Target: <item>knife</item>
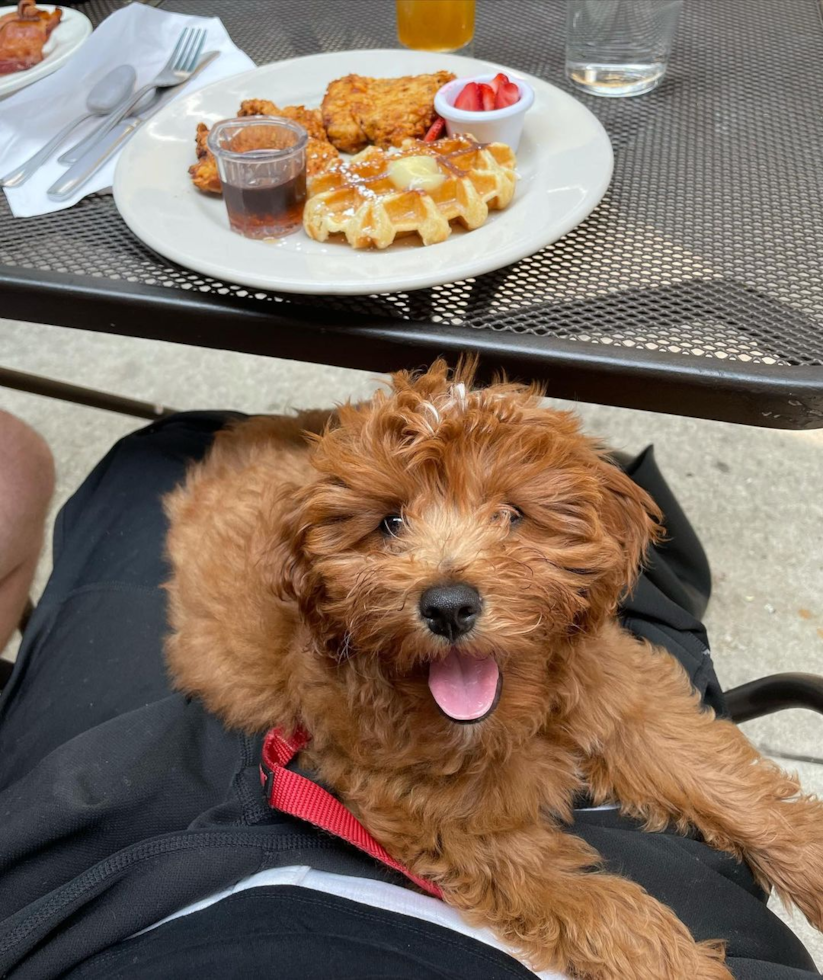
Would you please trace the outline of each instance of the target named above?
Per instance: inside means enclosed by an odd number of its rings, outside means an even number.
[[[220,55],[219,50],[206,53],[186,81],[160,95],[143,111],[135,116],[129,121],[122,122],[103,139],[102,146],[98,143],[68,169],[47,191],[47,195],[51,200],[61,202],[70,197],[92,177],[131,137],[142,125],[175,97],[179,91]]]

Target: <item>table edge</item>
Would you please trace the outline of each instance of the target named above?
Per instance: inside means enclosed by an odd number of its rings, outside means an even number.
[[[358,314],[278,300],[253,303],[241,297],[208,295],[138,283],[17,268],[12,275],[0,273],[0,309],[3,317],[100,332],[382,372],[422,366],[441,354],[454,363],[459,355],[474,350],[480,357],[480,378],[487,379],[502,368],[512,378],[543,381],[551,397],[782,429],[823,428],[823,366],[742,364],[692,356],[631,348],[507,331],[503,334],[442,323]],[[311,330],[322,343],[310,346],[304,333]]]

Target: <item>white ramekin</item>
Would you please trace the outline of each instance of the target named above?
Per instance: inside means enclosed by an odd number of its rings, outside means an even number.
[[[489,73],[454,80],[446,84],[436,93],[434,103],[435,110],[445,121],[448,135],[468,133],[480,142],[501,142],[517,150],[523,127],[525,114],[534,102],[534,91],[526,82],[509,74],[509,79],[519,87],[520,97],[518,102],[500,109],[475,112],[455,108],[454,103],[464,86],[470,82],[490,82],[498,73]]]

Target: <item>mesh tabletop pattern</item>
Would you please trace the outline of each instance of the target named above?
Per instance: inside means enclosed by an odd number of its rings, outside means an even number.
[[[602,121],[616,150],[613,185],[590,217],[557,243],[499,272],[411,294],[326,299],[260,294],[198,275],[158,258],[129,233],[108,196],[97,196],[59,214],[14,221],[0,202],[0,266],[225,296],[264,309],[280,303],[429,323],[482,334],[502,345],[515,334],[549,348],[553,342],[633,351],[660,365],[699,361],[707,370],[755,368],[790,378],[793,370],[823,367],[823,152],[823,117],[818,96],[795,67],[823,63],[823,28],[819,0],[686,0],[669,72],[658,91],[633,99],[599,99],[579,94],[563,75],[564,3],[560,0],[479,0],[474,54],[537,75],[578,96]],[[394,5],[387,0],[164,0],[164,9],[222,17],[235,42],[259,64],[323,51],[396,46]],[[90,0],[82,6],[95,22],[120,4],[114,0]]]

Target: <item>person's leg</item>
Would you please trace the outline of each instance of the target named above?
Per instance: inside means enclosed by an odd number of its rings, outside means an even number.
[[[41,436],[19,419],[9,413],[0,411],[0,651],[4,648],[19,623],[24,610],[42,546],[45,520],[54,487],[54,462],[48,446]]]
[[[230,413],[198,412],[175,415],[130,434],[115,445],[63,507],[55,523],[52,574],[27,627],[13,673],[0,698],[0,740],[4,747],[0,769],[0,785],[26,772],[58,745],[120,714],[171,694],[162,653],[162,640],[166,630],[163,582],[169,573],[164,558],[165,519],[161,498],[183,478],[189,462],[205,454],[215,433],[232,417]]]

